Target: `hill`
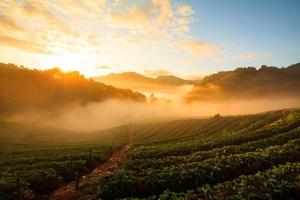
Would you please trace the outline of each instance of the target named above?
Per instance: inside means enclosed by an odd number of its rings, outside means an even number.
[[[262,184],[266,183],[269,190],[265,191],[266,195],[285,195],[285,191],[292,197],[298,194],[294,187],[296,174],[300,172],[299,159],[299,150],[300,110],[282,110],[250,115],[232,116],[222,116],[218,115],[206,118],[185,119],[164,121],[139,124],[130,124],[102,131],[88,132],[82,132],[68,131],[42,126],[38,124],[27,124],[12,118],[0,118],[0,170],[0,194],[6,199],[14,199],[16,177],[21,178],[21,187],[38,195],[46,195],[75,179],[73,175],[76,170],[82,176],[92,172],[94,168],[104,162],[125,143],[132,140],[132,146],[129,150],[129,155],[122,170],[109,173],[102,178],[88,185],[80,181],[79,191],[87,191],[95,200],[97,195],[103,199],[117,199],[125,197],[134,197],[160,199],[186,199],[187,195],[199,196],[209,195],[203,192],[208,186],[212,195],[223,195],[225,199],[238,194],[239,199],[250,193],[254,195],[262,195],[259,191],[252,191],[251,187],[256,186],[252,180],[264,175]],[[248,179],[244,191],[239,184],[240,180]],[[283,185],[278,186],[277,181],[285,181]],[[222,193],[218,192],[219,187],[223,188]],[[99,188],[97,191],[89,188]],[[277,184],[270,184],[275,180]],[[280,174],[274,177],[274,173]],[[175,198],[169,198],[168,194]],[[118,187],[123,187],[122,191]]]
[[[185,85],[189,85],[194,84],[194,82],[189,80],[187,80],[177,77],[173,75],[162,75],[157,77],[156,76],[156,80],[161,81],[159,82],[163,83],[176,86],[176,85],[178,86]]]
[[[38,122],[28,122],[11,117],[5,116],[6,117],[1,116],[0,119],[0,153],[3,149],[7,149],[9,147],[14,148],[19,146],[20,147],[24,146],[25,147],[38,146],[57,145],[79,143],[90,143],[113,144],[120,144],[124,143],[128,140],[126,132],[110,132],[88,131],[82,132],[84,131],[65,130],[67,129],[60,128],[44,125]]]
[[[105,176],[100,180],[98,190],[98,198],[105,199],[192,199],[297,199],[300,193],[299,188],[300,156],[300,110],[283,110],[272,112],[242,116],[216,116],[205,121],[196,135],[175,140],[165,141],[149,144],[142,144],[134,145],[130,150],[128,159],[122,170],[110,173]],[[172,135],[178,132],[184,135],[188,129],[195,121],[186,124],[186,129],[178,129],[174,127],[174,131],[162,129],[157,136],[167,134]]]
[[[114,99],[131,100],[139,102],[143,102],[147,100],[143,94],[126,89],[119,89],[88,79],[76,72],[70,72],[64,73],[57,68],[49,70],[33,70],[11,64],[6,64],[0,63],[0,88],[1,92],[0,97],[0,113],[9,113],[18,112],[22,110],[37,109],[42,109],[46,108],[50,110],[54,108],[60,108],[72,104],[85,104],[91,102],[100,102],[109,99]]]
[[[197,101],[213,101],[232,100],[245,99],[270,98],[296,98],[300,97],[300,63],[283,68],[263,66],[258,69],[253,67],[243,68],[238,68],[233,71],[229,71],[221,72],[207,76],[196,85],[192,89],[185,97],[186,100],[190,102]]]
[[[128,88],[142,92],[146,91],[147,92],[166,92],[169,90],[175,89],[177,87],[185,85],[193,85],[194,83],[193,81],[185,80],[175,76],[171,75],[161,76],[156,77],[158,78],[150,78],[134,72],[126,72],[122,73],[114,73],[99,77],[92,78],[96,81],[111,85],[115,87],[124,88]]]

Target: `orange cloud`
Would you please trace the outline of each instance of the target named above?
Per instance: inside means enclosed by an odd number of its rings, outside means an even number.
[[[121,4],[118,3],[118,11],[108,11],[106,17],[106,21],[108,26],[122,29],[127,29],[131,31],[127,33],[130,38],[127,38],[128,41],[142,41],[145,43],[161,43],[162,40],[165,44],[168,40],[172,40],[179,35],[173,33],[185,33],[189,31],[189,25],[191,21],[190,15],[192,15],[192,9],[190,12],[188,17],[186,13],[184,16],[176,11],[176,6],[172,6],[170,0],[149,0],[147,5],[147,7],[126,4],[123,0]],[[190,7],[184,4],[185,8],[191,9]]]
[[[183,17],[181,17],[177,20],[178,24],[182,25],[186,25],[190,23],[190,19]]]
[[[114,27],[126,28],[131,29],[140,29],[148,25],[149,21],[149,14],[147,9],[138,8],[136,7],[132,7],[123,12],[112,12],[107,15],[106,19],[108,23],[108,25],[110,25]]]
[[[193,14],[194,14],[194,12],[191,6],[190,6],[186,4],[182,4],[178,7],[177,11],[180,15],[185,16],[189,16]]]
[[[237,56],[237,59],[248,60],[254,60],[258,58],[260,56],[257,54],[245,54]]]
[[[62,32],[66,34],[71,35],[79,36],[79,32],[74,31],[74,30],[65,23],[60,20],[51,13],[41,2],[42,1],[33,0],[29,0],[25,3],[21,3],[19,2],[16,4],[19,8],[23,17],[25,16],[34,20],[41,21],[48,27],[53,29],[54,28],[55,28]]]
[[[186,4],[174,4],[169,0],[158,0],[136,1],[129,3],[122,0],[118,0],[110,3],[106,0],[49,0],[45,1],[35,0],[2,0],[0,3],[0,10],[3,16],[0,16],[0,23],[6,30],[2,34],[4,38],[0,45],[11,46],[26,51],[56,54],[73,53],[97,53],[113,51],[114,45],[121,49],[123,44],[125,48],[129,45],[146,45],[158,47],[171,48],[175,47],[190,53],[198,55],[210,55],[218,53],[219,49],[213,45],[197,41],[186,41],[190,36],[189,31],[194,12],[191,6]],[[35,48],[26,48],[26,44]],[[9,38],[7,37],[6,33],[10,33]],[[18,46],[17,43],[22,44]]]
[[[171,4],[169,0],[151,0],[151,1],[153,5],[154,12],[155,12],[157,16],[155,20],[158,25],[165,25],[169,26],[171,23],[173,15],[173,10],[171,6]]]
[[[163,28],[168,28],[172,25],[173,15],[173,10],[169,1],[170,0],[149,0],[149,7],[139,7],[135,5],[129,5],[124,2],[122,4],[118,4],[119,8],[121,5],[123,9],[117,11],[110,11],[107,13],[106,20],[110,26],[121,28],[133,29],[143,34],[147,34],[152,31]]]
[[[64,52],[72,52],[82,50],[82,41],[85,41],[88,46],[90,39],[84,40],[84,36],[78,31],[77,31],[55,15],[48,9],[50,1],[44,2],[36,0],[17,1],[15,0],[4,0],[0,2],[0,9],[4,14],[0,18],[0,24],[6,28],[6,32],[2,31],[2,36],[1,45],[14,47],[24,51],[46,54],[58,54]]]
[[[24,40],[14,38],[6,36],[0,36],[0,45],[2,46],[6,46],[11,47],[28,51],[34,53],[45,54],[49,54],[50,52],[44,49],[40,46],[34,42],[32,42]]]
[[[178,47],[187,52],[198,56],[208,56],[218,54],[220,51],[220,49],[211,44],[195,40],[191,40],[193,41],[180,41],[175,43],[176,47]]]
[[[14,19],[7,16],[1,15],[0,16],[0,24],[2,28],[5,28],[9,30],[18,31],[24,31],[24,28],[20,26],[20,25],[16,23]]]

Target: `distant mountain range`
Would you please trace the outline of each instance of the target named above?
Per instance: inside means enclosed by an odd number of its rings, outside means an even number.
[[[283,68],[272,67],[263,65],[258,69],[253,67],[241,68],[231,71],[220,72],[207,76],[201,80],[196,82],[179,78],[171,75],[154,78],[147,77],[137,73],[131,72],[116,74],[110,74],[105,76],[88,79],[76,72],[72,72],[64,73],[57,68],[46,70],[33,70],[11,64],[6,64],[0,63],[0,113],[6,113],[17,112],[21,110],[38,109],[45,109],[50,110],[55,108],[59,109],[67,105],[76,104],[86,104],[90,102],[100,102],[109,99],[119,99],[124,100],[128,99],[139,102],[147,102],[145,94],[154,97],[148,93],[154,93],[161,97],[163,92],[168,93],[169,96],[178,98],[179,96],[183,97],[186,102],[217,102],[233,100],[244,100],[264,98],[296,98],[300,100],[300,63]],[[125,89],[116,89],[118,88],[127,88]]]
[[[170,89],[173,89],[180,86],[187,85],[191,85],[195,84],[195,82],[188,80],[187,80],[171,75],[157,76],[159,77],[153,78],[147,77],[137,73],[133,72],[125,72],[123,73],[112,73],[104,76],[96,77],[92,78],[96,81],[111,85],[115,87],[122,88],[129,88],[138,91],[142,92],[147,91],[154,91],[152,92],[161,91],[166,91]]]
[[[41,109],[45,109],[50,110],[54,108],[61,108],[71,104],[85,104],[91,102],[100,102],[109,99],[119,99],[124,100],[128,99],[140,102],[145,102],[146,98],[143,94],[126,89],[118,89],[111,86],[88,79],[76,72],[72,72],[64,73],[57,68],[46,70],[32,70],[12,64],[6,64],[0,63],[0,113],[6,113],[19,112],[20,110]]]
[[[292,65],[285,68],[269,67],[264,65],[257,69],[253,67],[243,68],[237,68],[236,70],[230,71],[220,72],[207,76],[196,84],[189,93],[185,96],[185,100],[189,102],[198,101],[219,101],[241,99],[255,99],[268,97],[273,98],[279,98],[300,97],[300,63]]]

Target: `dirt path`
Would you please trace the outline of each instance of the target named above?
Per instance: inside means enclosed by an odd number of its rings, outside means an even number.
[[[100,166],[95,169],[94,171],[87,175],[80,178],[79,184],[79,188],[77,191],[75,188],[75,182],[72,182],[65,186],[53,192],[49,199],[52,200],[92,200],[96,199],[95,194],[99,181],[99,179],[111,171],[115,171],[119,169],[123,164],[128,154],[128,151],[130,146],[126,144],[126,146],[122,148],[119,152],[114,153],[110,159],[106,162]]]

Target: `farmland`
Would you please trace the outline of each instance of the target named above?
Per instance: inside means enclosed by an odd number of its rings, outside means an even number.
[[[75,172],[79,177],[89,174],[97,167],[108,161],[114,152],[118,152],[125,144],[130,144],[130,149],[123,165],[116,170],[106,173],[97,181],[82,183],[86,185],[93,184],[90,188],[98,188],[97,191],[90,191],[94,199],[240,199],[297,199],[300,191],[300,109],[290,109],[249,115],[231,116],[225,116],[217,115],[205,118],[176,119],[153,122],[134,123],[96,132],[77,132],[31,125],[7,118],[2,118],[1,122],[0,177],[0,195],[2,199],[12,199],[16,196],[17,188],[16,180],[20,181],[20,187],[25,191],[33,191],[36,195],[36,199],[48,197],[53,192],[76,179]]]
[[[253,115],[224,117],[216,116],[204,121],[198,135],[191,134],[189,137],[146,144],[137,144],[132,147],[130,156],[122,170],[109,174],[100,180],[98,196],[103,199],[117,199],[121,198],[134,199],[239,199],[297,199],[300,191],[299,165],[300,159],[300,110],[291,110],[289,111],[277,111]],[[256,185],[263,185],[257,189]]]
[[[14,199],[17,188],[16,182],[18,178],[20,182],[20,189],[24,191],[29,190],[41,195],[49,194],[63,185],[75,179],[75,173],[81,176],[89,173],[97,166],[108,160],[113,153],[119,150],[126,141],[127,137],[113,135],[107,136],[108,135],[95,136],[95,133],[82,133],[69,131],[47,127],[37,126],[25,123],[6,117],[2,117],[0,123],[1,136],[0,145],[0,199]]]

